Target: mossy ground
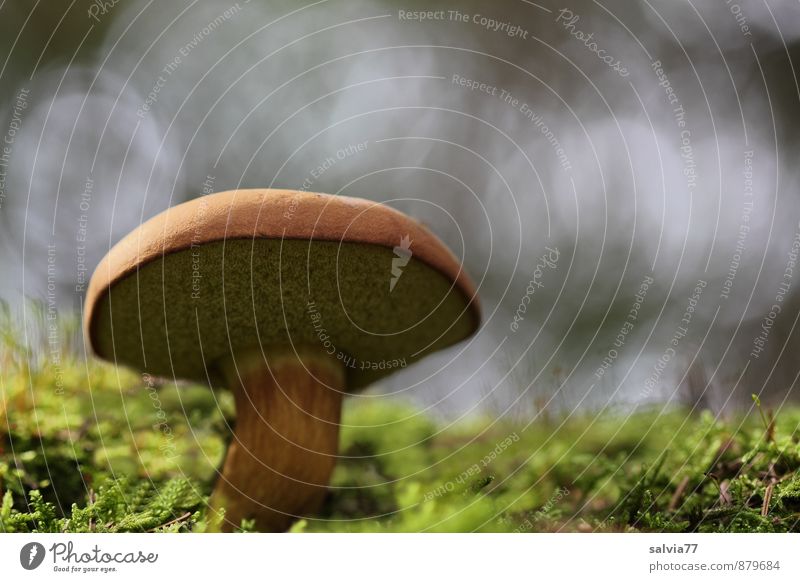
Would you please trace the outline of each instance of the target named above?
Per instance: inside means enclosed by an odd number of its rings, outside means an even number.
[[[332,493],[318,518],[299,521],[292,530],[349,532],[412,531],[800,531],[800,408],[783,408],[772,422],[768,413],[754,406],[749,415],[723,420],[682,410],[641,412],[627,415],[541,416],[529,425],[486,419],[443,424],[391,398],[350,398],[343,419],[341,459],[334,474]],[[90,359],[62,356],[59,361],[19,344],[20,331],[5,325],[0,358],[0,531],[114,532],[119,531],[204,531],[210,526],[205,503],[224,452],[234,416],[231,395],[198,386],[164,383]]]

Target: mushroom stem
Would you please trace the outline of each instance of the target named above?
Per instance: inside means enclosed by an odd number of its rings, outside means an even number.
[[[223,469],[210,501],[212,510],[226,509],[222,531],[229,531],[239,526],[243,519],[254,519],[257,531],[285,531],[296,519],[318,510],[325,497],[338,450],[338,434],[345,375],[342,363],[321,350],[286,346],[240,354],[221,364],[220,368],[235,399],[237,414],[234,433]]]

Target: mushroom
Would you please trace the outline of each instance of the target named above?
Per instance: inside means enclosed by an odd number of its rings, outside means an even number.
[[[210,502],[212,510],[225,509],[224,531],[232,530],[244,519],[253,519],[259,531],[283,531],[298,517],[313,514],[323,503],[337,456],[342,397],[404,367],[426,355],[459,342],[476,331],[480,320],[476,291],[458,261],[439,239],[413,219],[387,206],[367,200],[296,191],[259,189],[229,191],[201,197],[173,207],[141,225],[114,246],[94,271],[86,296],[84,329],[89,345],[99,357],[157,376],[178,378],[231,389],[236,407],[234,433]]]

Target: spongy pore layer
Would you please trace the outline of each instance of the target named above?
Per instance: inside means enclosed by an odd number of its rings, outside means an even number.
[[[317,349],[342,362],[347,372],[348,388],[359,388],[438,349],[458,342],[476,331],[480,317],[474,288],[455,257],[435,236],[414,220],[386,206],[361,199],[285,190],[237,190],[202,197],[172,208],[145,223],[114,246],[94,272],[87,295],[84,325],[90,345],[100,357],[162,376],[218,383],[220,366],[234,355],[292,347]]]
[[[101,356],[157,375],[216,382],[217,364],[232,355],[259,348],[266,352],[276,345],[316,346],[346,365],[349,388],[357,388],[407,365],[426,354],[459,341],[473,332],[473,319],[462,293],[445,276],[413,258],[402,268],[391,289],[393,251],[385,247],[362,244],[270,239],[217,241],[164,256],[117,282],[98,303],[94,324],[95,349]]]

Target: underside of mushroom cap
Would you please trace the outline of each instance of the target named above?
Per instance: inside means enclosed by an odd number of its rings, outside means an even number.
[[[204,197],[175,207],[148,221],[113,248],[95,271],[88,291],[85,322],[86,333],[95,352],[101,357],[158,375],[217,383],[217,363],[245,350],[261,349],[266,353],[274,345],[317,346],[345,365],[349,389],[358,388],[473,334],[480,320],[474,287],[460,268],[460,263],[437,238],[414,220],[386,206],[364,200],[293,191],[239,190]]]

